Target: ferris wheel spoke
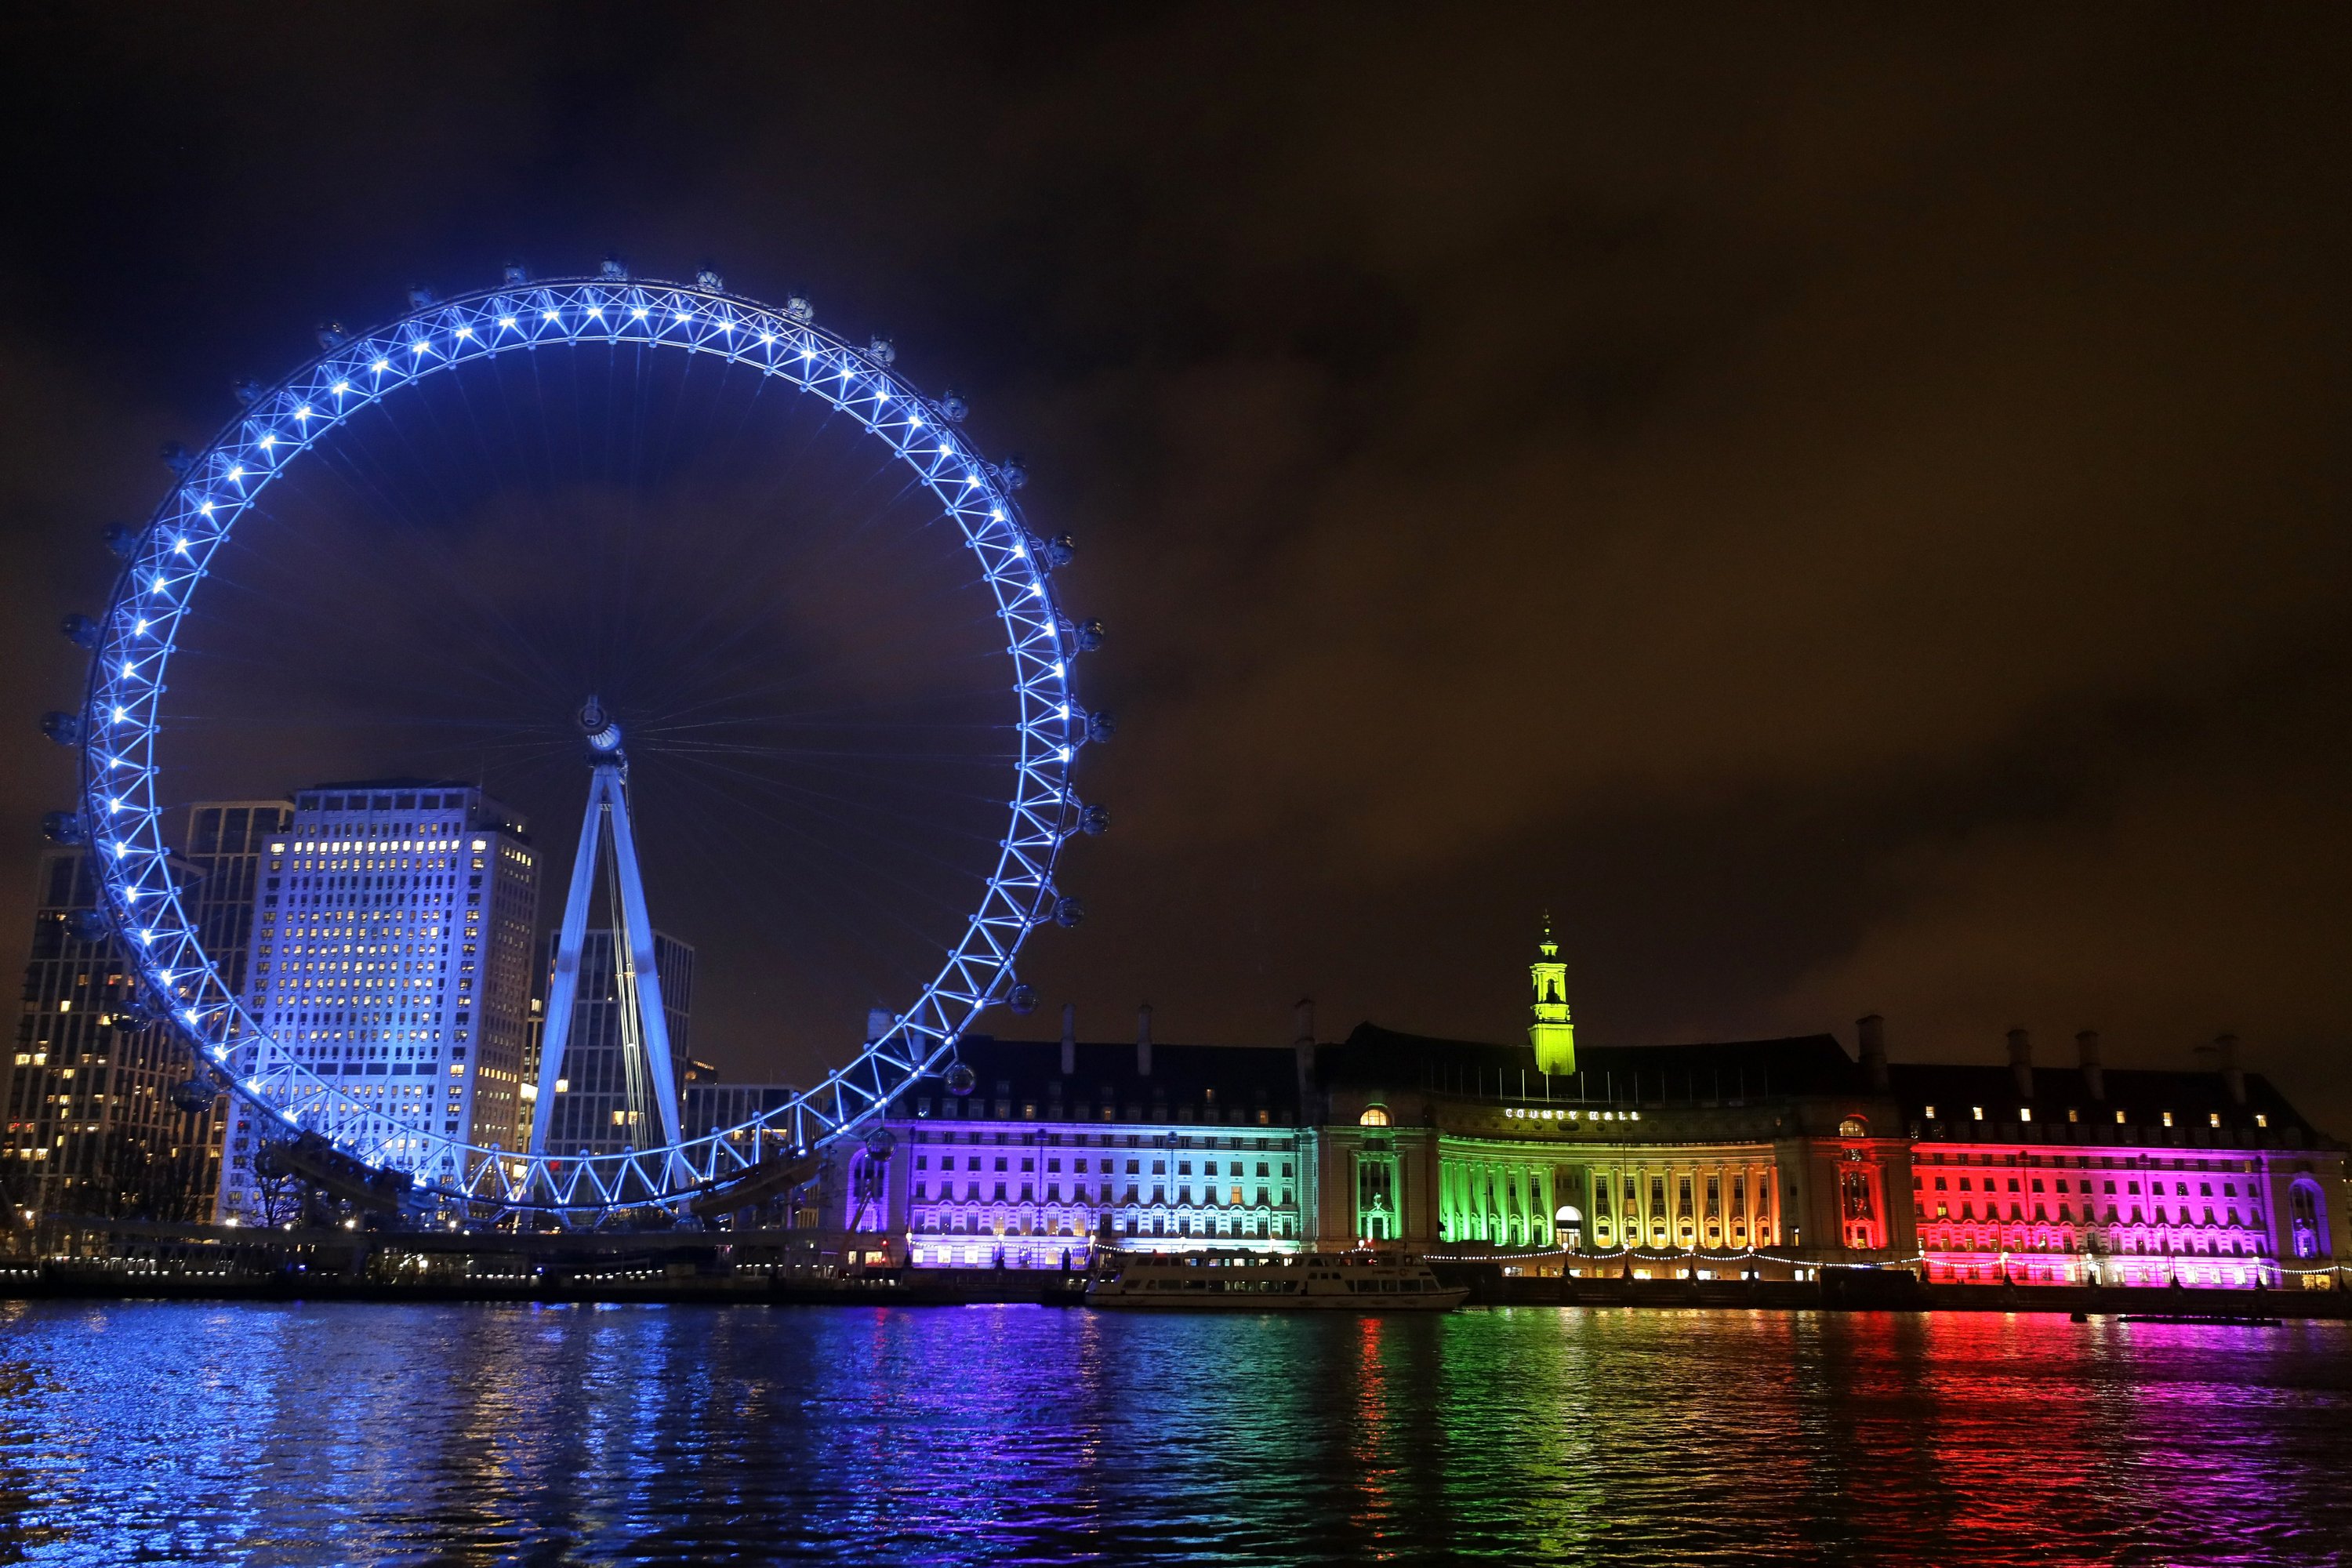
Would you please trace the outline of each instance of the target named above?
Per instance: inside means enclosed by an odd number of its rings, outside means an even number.
[[[881,905],[879,896],[886,888],[908,900],[929,901],[941,915],[954,913],[954,906],[907,875],[903,867],[889,860],[852,848],[839,835],[818,832],[803,818],[771,812],[754,812],[759,819],[814,854],[793,858],[787,873],[774,881],[804,895],[814,890],[810,874],[814,867],[845,859],[856,875],[827,878],[829,894],[819,906],[831,910],[846,902],[854,907],[870,904],[891,914],[900,933],[929,937],[937,934],[905,918],[903,904]],[[909,858],[903,841],[879,840],[898,852],[900,860]],[[714,787],[711,793],[739,807],[743,804]],[[942,858],[927,855],[916,857],[937,866],[948,864]]]

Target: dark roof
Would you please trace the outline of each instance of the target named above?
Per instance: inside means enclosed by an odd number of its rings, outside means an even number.
[[[1584,1096],[1594,1099],[1670,1100],[1811,1095],[1847,1095],[1867,1091],[1865,1078],[1834,1037],[1824,1034],[1747,1041],[1648,1046],[1577,1046],[1576,1059]],[[1318,1077],[1319,1082],[1398,1089],[1415,1087],[1447,1092],[1477,1093],[1482,1074],[1491,1093],[1497,1083],[1512,1093],[1520,1074],[1531,1084],[1541,1082],[1531,1047],[1462,1041],[1402,1033],[1365,1022],[1341,1045],[1318,1050]]]
[[[324,791],[359,791],[432,789],[469,791],[481,789],[481,785],[465,781],[409,776],[328,782],[303,786],[297,793],[315,793]]]
[[[992,1100],[1002,1097],[1039,1102],[1100,1102],[1107,1087],[1118,1104],[1206,1104],[1206,1090],[1214,1089],[1218,1103],[1295,1108],[1297,1102],[1297,1057],[1290,1047],[1230,1047],[1153,1043],[1151,1075],[1138,1073],[1138,1047],[1133,1043],[1078,1042],[1075,1048],[1076,1072],[1063,1075],[1059,1041],[1013,1041],[975,1035],[962,1037],[958,1055],[977,1077],[973,1098]],[[944,1084],[933,1078],[919,1081],[909,1092],[919,1095],[945,1093]]]
[[[2031,1108],[2036,1127],[2091,1124],[2115,1129],[2114,1112],[2121,1110],[2136,1142],[2152,1129],[2161,1131],[2163,1112],[2173,1112],[2177,1130],[2211,1130],[2210,1117],[2219,1114],[2223,1130],[2255,1130],[2254,1114],[2266,1116],[2270,1131],[2295,1131],[2317,1142],[2323,1137],[2262,1074],[2244,1074],[2245,1102],[2239,1104],[2220,1072],[2112,1068],[2103,1072],[2104,1097],[2095,1097],[2079,1068],[2033,1068],[2032,1098],[2020,1100],[2012,1069],[2005,1065],[1890,1064],[1891,1085],[1906,1118],[1923,1122],[1923,1131],[1937,1136],[1936,1125],[1927,1124],[1926,1108],[1935,1106],[1943,1135],[1965,1139],[1979,1128],[1971,1110],[1983,1106],[1985,1136],[1992,1125],[2019,1122],[2019,1107]],[[2069,1110],[2078,1112],[2082,1122],[2067,1123]]]

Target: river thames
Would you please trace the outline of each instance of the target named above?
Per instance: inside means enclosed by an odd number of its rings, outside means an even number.
[[[1910,1315],[1493,1309],[1421,1318],[1122,1315],[1036,1308],[564,1307],[52,1303],[0,1305],[0,1562],[301,1564],[764,1562],[1674,1563],[2343,1563],[2352,1531],[2352,1325],[2173,1326],[2004,1314]]]

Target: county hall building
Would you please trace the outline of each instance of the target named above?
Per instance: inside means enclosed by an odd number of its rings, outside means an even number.
[[[1937,1283],[2330,1287],[2347,1247],[2344,1150],[2307,1123],[2264,1079],[2241,1071],[2226,1037],[2192,1071],[2103,1070],[2095,1036],[2080,1037],[2076,1066],[2037,1068],[2025,1034],[2011,1034],[2008,1067],[1890,1064],[1877,1017],[1860,1022],[1858,1059],[1830,1035],[1703,1045],[1578,1048],[1557,948],[1548,934],[1531,968],[1532,1019],[1526,1046],[1437,1039],[1361,1024],[1342,1042],[1318,1041],[1307,1004],[1289,1047],[1199,1047],[1155,1042],[1148,1007],[1130,1043],[1080,1042],[1066,1008],[1061,1041],[966,1040],[960,1054],[970,1078],[919,1081],[896,1102],[884,1130],[835,1160],[827,1199],[846,1228],[900,1245],[915,1268],[1058,1268],[1094,1243],[1152,1249],[1326,1250],[1370,1244],[1492,1262],[1524,1274],[1804,1279],[1832,1266],[1898,1267]]]

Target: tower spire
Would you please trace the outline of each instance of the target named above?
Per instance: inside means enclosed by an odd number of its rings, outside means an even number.
[[[1568,1076],[1575,1071],[1574,1037],[1570,1006],[1565,991],[1565,963],[1559,961],[1548,910],[1544,915],[1538,959],[1528,966],[1533,989],[1532,1021],[1528,1031],[1539,1071],[1553,1076]]]

